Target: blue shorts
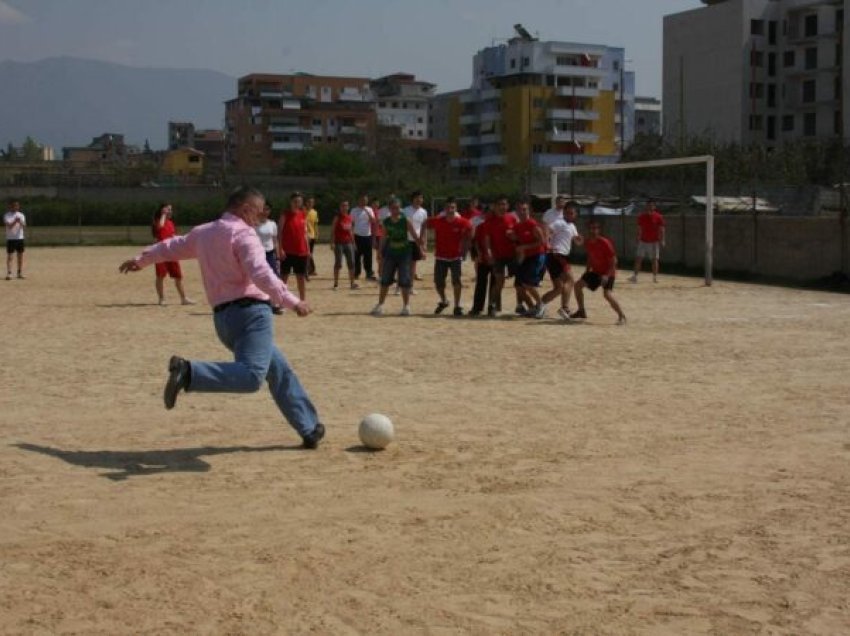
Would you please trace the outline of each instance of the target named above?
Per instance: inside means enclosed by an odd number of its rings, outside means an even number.
[[[518,265],[516,273],[517,282],[523,286],[532,287],[538,287],[543,277],[546,270],[545,265],[545,254],[535,254],[537,255],[528,256]]]
[[[398,284],[400,288],[411,288],[412,284],[411,267],[412,255],[409,251],[403,255],[394,254],[388,250],[383,253],[383,261],[380,284],[384,287],[389,287],[398,274]]]

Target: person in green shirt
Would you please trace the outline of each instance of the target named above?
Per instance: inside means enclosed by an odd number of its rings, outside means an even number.
[[[410,316],[409,300],[412,283],[411,269],[412,257],[411,243],[409,236],[418,242],[419,236],[411,222],[401,215],[401,205],[399,199],[393,197],[389,202],[389,209],[390,215],[382,223],[384,230],[380,245],[383,261],[380,284],[379,299],[371,313],[375,316],[383,315],[383,305],[386,299],[390,287],[397,275],[403,301],[402,316]]]

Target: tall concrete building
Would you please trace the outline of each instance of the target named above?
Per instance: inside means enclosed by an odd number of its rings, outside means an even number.
[[[288,152],[307,149],[319,145],[331,144],[350,150],[370,150],[374,148],[376,115],[368,78],[315,76],[307,74],[283,75],[253,74],[238,79],[238,96],[225,103],[225,114],[227,141],[226,154],[230,167],[239,172],[263,172],[272,171],[284,163]]]
[[[413,74],[397,73],[373,80],[370,85],[374,97],[378,124],[385,126],[399,127],[402,140],[421,140],[428,139],[428,103],[434,92],[435,84],[417,80]]]
[[[462,173],[480,174],[500,165],[523,169],[543,168],[560,165],[616,161],[633,138],[634,96],[634,73],[626,70],[624,49],[602,45],[540,40],[531,36],[521,25],[516,25],[517,36],[504,43],[480,50],[474,57],[472,86],[457,97],[460,107],[457,138],[450,138],[453,154],[452,165]]]
[[[661,102],[658,98],[637,96],[635,99],[635,135],[662,135],[662,107]]]
[[[666,16],[664,20],[663,71],[663,123],[669,140],[695,135],[709,135],[720,141],[764,144],[769,147],[787,140],[841,138],[850,130],[846,105],[850,86],[847,76],[849,50],[843,45],[847,16],[846,7],[848,0],[703,0],[704,7]]]

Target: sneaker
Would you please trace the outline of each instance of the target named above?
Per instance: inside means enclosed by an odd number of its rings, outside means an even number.
[[[625,315],[623,315],[618,318],[618,320],[616,324],[619,326],[624,326],[627,324],[627,320]]]
[[[417,295],[417,293],[415,289],[411,287],[410,290],[410,295]]]
[[[184,305],[195,305],[196,303],[195,301],[187,297],[183,299],[182,298],[181,304]]]
[[[393,295],[400,295],[400,290],[399,286],[396,285],[393,292]]]
[[[567,322],[571,322],[572,320],[568,309],[563,307],[558,309],[557,313],[560,318]]]
[[[449,305],[449,303],[444,301],[440,301],[437,305],[434,311],[434,314],[439,314],[443,312]]]
[[[414,276],[414,279],[417,281],[421,281],[424,279],[418,274]]]
[[[658,281],[656,277],[654,275],[653,277],[653,283],[657,283]]]
[[[470,317],[478,317],[482,314],[480,310],[473,309],[469,311],[467,315]]]
[[[11,272],[6,274],[6,280],[10,280],[12,279],[12,275]]]
[[[318,447],[319,443],[325,436],[325,428],[322,423],[318,422],[312,432],[306,435],[302,436],[303,446],[306,449],[315,449]]]
[[[161,306],[165,306],[166,304],[166,302],[164,298],[159,298],[158,303]]]
[[[188,361],[177,356],[172,356],[168,365],[169,375],[164,390],[163,396],[165,408],[170,410],[175,406],[177,395],[181,390],[187,390],[190,382],[191,374],[191,367]]]
[[[488,309],[487,313],[488,317],[494,318],[497,317],[498,313],[495,307],[491,305]]]
[[[628,281],[631,283],[637,283],[637,276],[635,273],[628,278]]]
[[[544,318],[546,307],[541,303],[534,309],[532,314],[535,319],[540,319]]]
[[[570,318],[574,320],[579,319],[586,319],[587,317],[586,313],[585,311],[580,309],[570,315]]]
[[[410,316],[411,312],[409,306],[404,306],[401,311],[400,314],[402,316]]]
[[[383,305],[381,304],[376,304],[372,311],[370,312],[372,316],[379,316],[383,315]]]
[[[360,288],[360,285],[357,283],[353,283],[350,285],[350,289],[352,290],[356,290]]]
[[[375,275],[373,274],[369,274],[366,276],[366,280],[372,281],[376,281],[377,279]]]
[[[517,305],[514,313],[517,315],[523,316],[527,314],[525,307],[522,305]]]
[[[20,272],[17,274],[17,278],[20,279],[25,279],[25,276],[21,273]]]
[[[465,315],[462,307],[458,306],[456,306],[453,311],[453,315],[457,317]]]
[[[338,291],[338,284],[334,284],[332,288],[332,291]],[[352,288],[354,288],[353,286],[352,284]]]

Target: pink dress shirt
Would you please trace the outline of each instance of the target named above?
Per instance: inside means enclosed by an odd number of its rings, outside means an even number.
[[[208,304],[214,307],[220,304],[241,298],[248,297],[271,301],[273,305],[290,308],[298,304],[301,300],[289,290],[268,265],[263,247],[255,230],[238,216],[225,212],[218,220],[195,227],[187,235],[174,237],[150,246],[134,259],[141,268],[155,263],[196,258],[199,263]]]

